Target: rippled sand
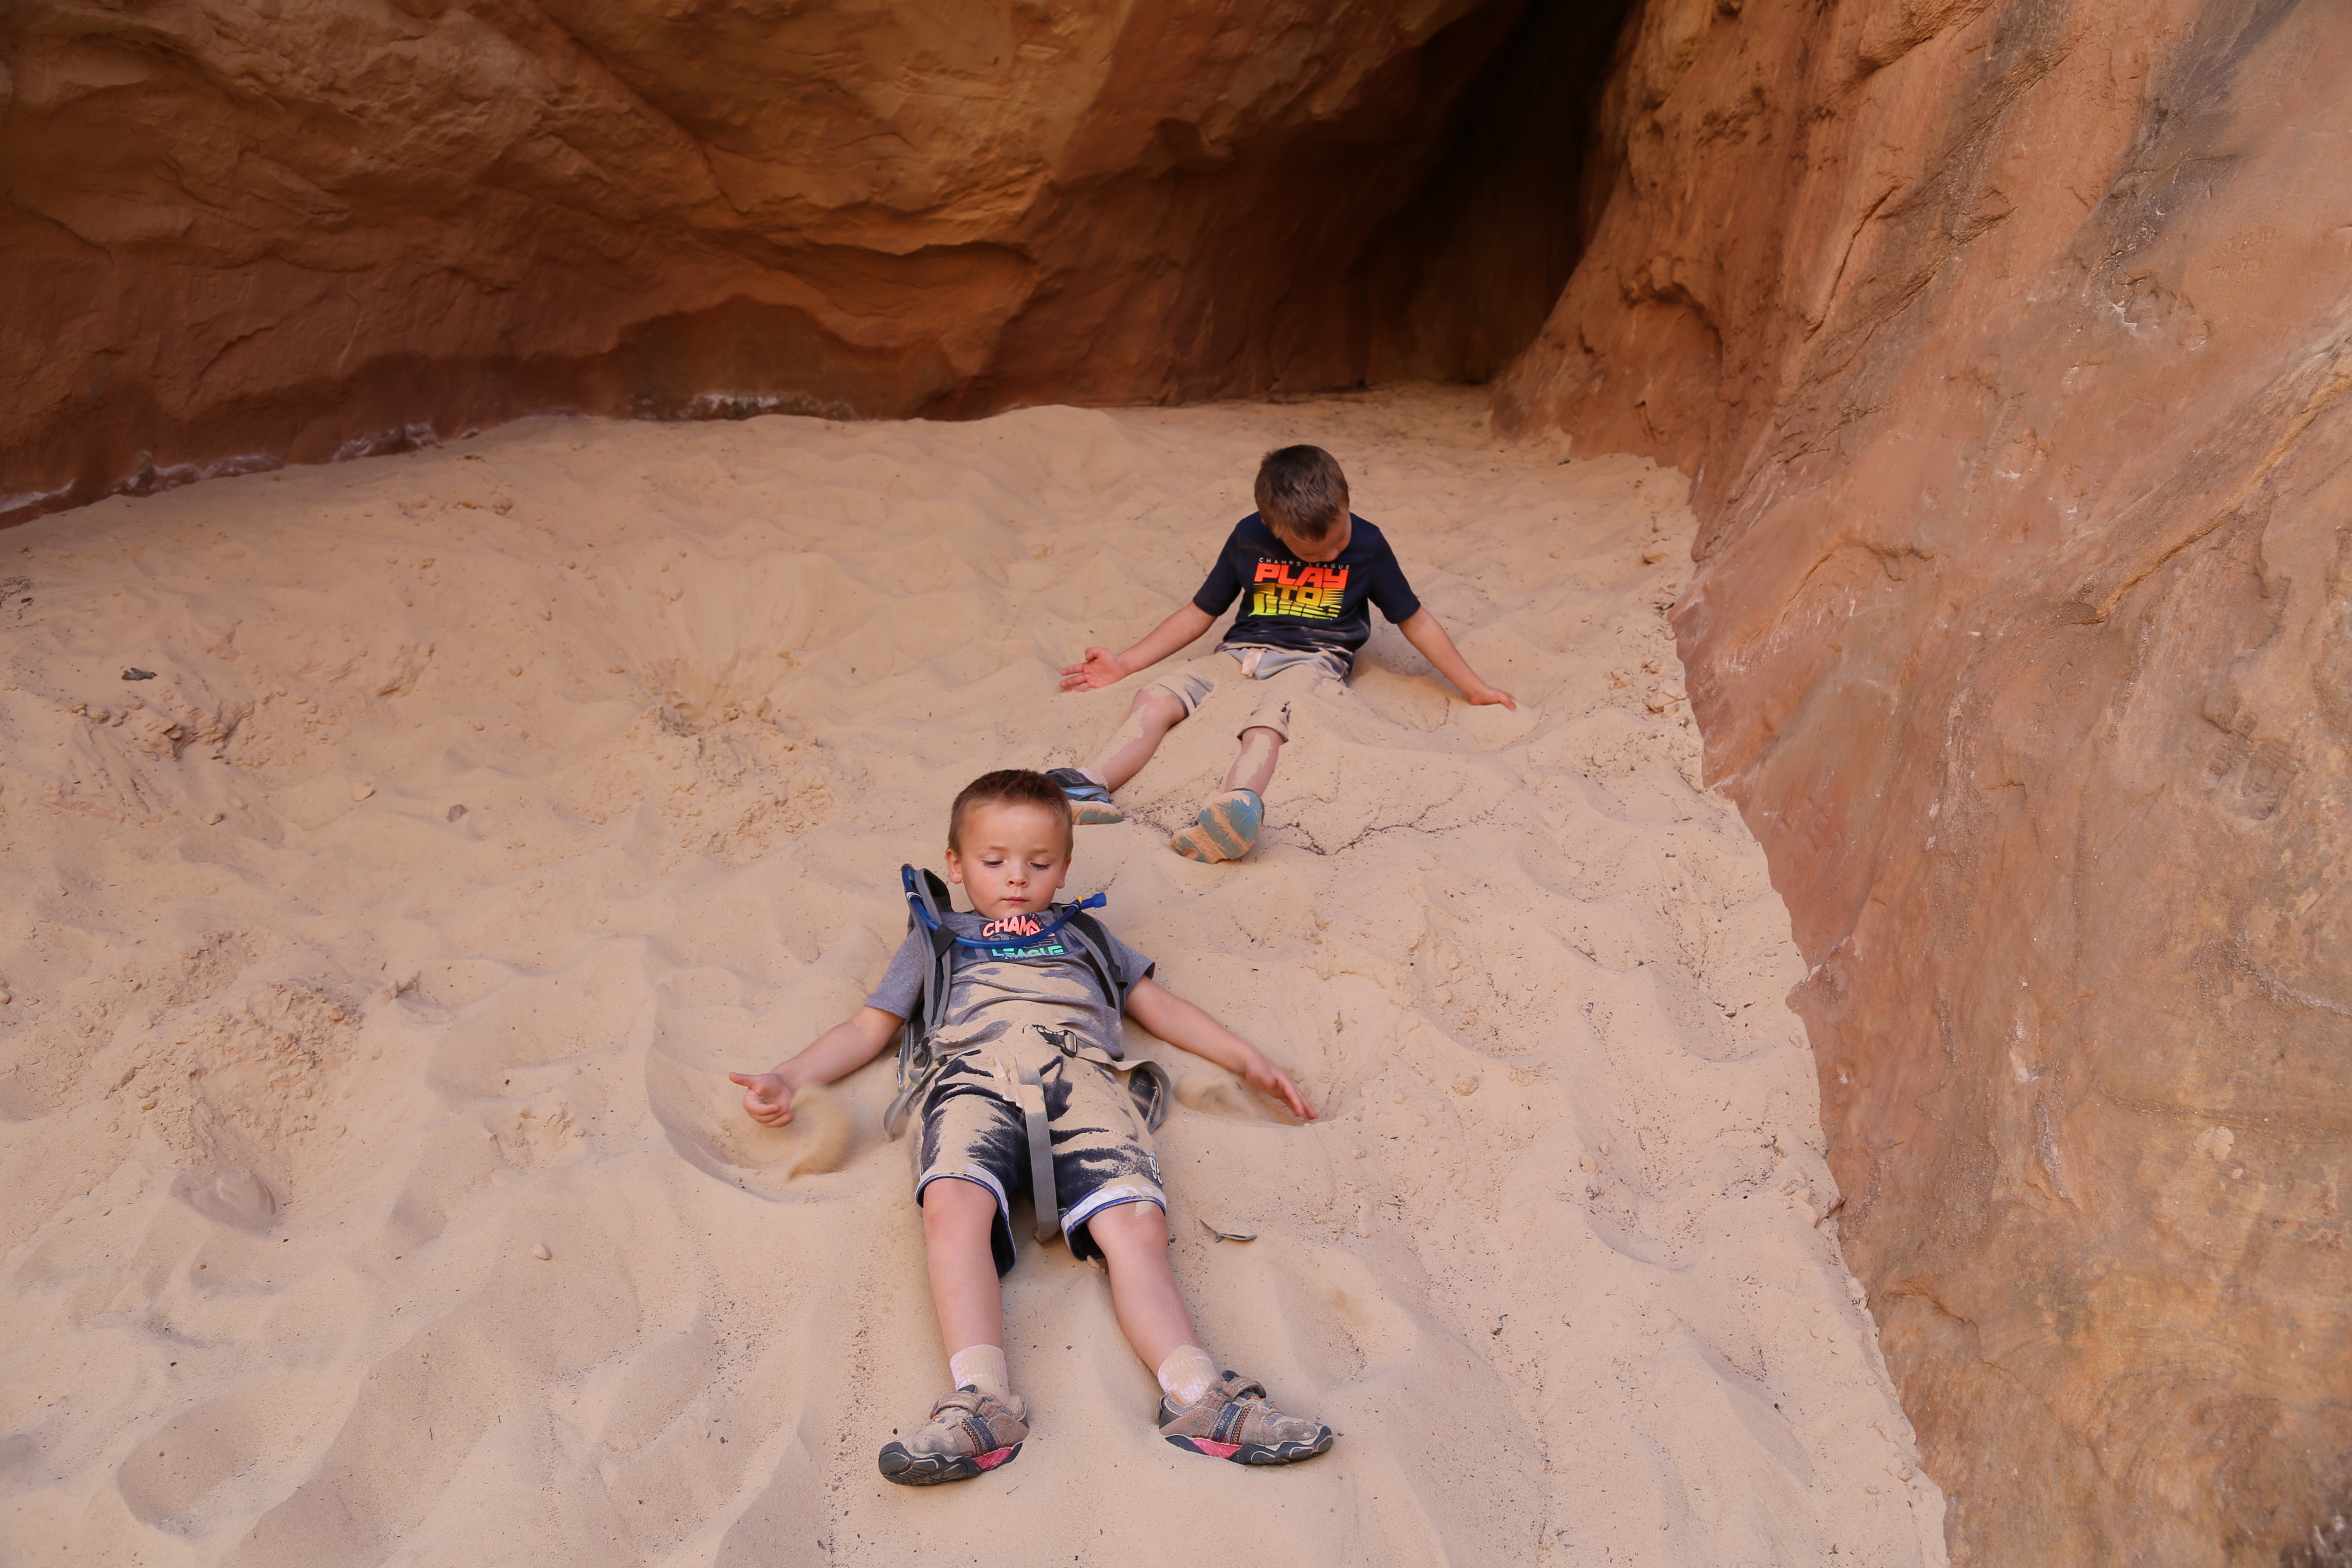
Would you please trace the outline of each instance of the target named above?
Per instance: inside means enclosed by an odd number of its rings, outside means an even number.
[[[1810,1056],[1781,998],[1801,971],[1760,854],[1727,805],[1703,792],[1663,607],[1688,571],[1683,479],[1631,458],[1561,463],[1486,440],[1475,395],[1424,389],[1303,403],[1108,413],[1042,408],[967,425],[527,423],[412,456],[241,479],[91,508],[0,534],[0,1182],[8,1333],[0,1352],[0,1530],[10,1562],[191,1563],[1939,1563],[1941,1514],[1835,1248]],[[1123,646],[1194,589],[1267,447],[1304,438],[1332,447],[1429,603],[1522,710],[1469,710],[1383,625],[1345,700],[1308,709],[1270,792],[1267,840],[1243,866],[1197,867],[1163,847],[1231,757],[1213,701],[1123,796],[1134,820],[1082,832],[1074,890],[1108,889],[1114,927],[1302,1079],[1326,1120],[1286,1126],[1216,1070],[1171,1050],[1183,1103],[1162,1134],[1179,1272],[1212,1350],[1345,1434],[1330,1457],[1291,1472],[1253,1473],[1170,1449],[1094,1271],[1030,1245],[1008,1284],[1010,1360],[1037,1425],[1017,1464],[971,1485],[912,1493],[879,1480],[873,1452],[943,1389],[904,1149],[881,1136],[887,1060],[782,1133],[744,1120],[724,1070],[768,1065],[859,1003],[904,928],[897,866],[937,858],[948,799],[984,768],[1079,760],[1117,721],[1129,692],[1057,697],[1052,670],[1091,641]]]

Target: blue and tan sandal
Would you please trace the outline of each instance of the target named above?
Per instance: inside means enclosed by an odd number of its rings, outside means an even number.
[[[1201,809],[1194,824],[1177,832],[1171,839],[1171,848],[1189,858],[1211,864],[1240,859],[1251,851],[1263,824],[1264,809],[1262,798],[1254,791],[1244,788],[1223,791]]]
[[[1061,788],[1069,801],[1074,823],[1079,826],[1108,825],[1125,821],[1125,816],[1107,788],[1076,768],[1054,768],[1046,771],[1045,776]]]

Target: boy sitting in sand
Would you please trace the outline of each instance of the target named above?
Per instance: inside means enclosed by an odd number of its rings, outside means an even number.
[[[1063,691],[1102,689],[1158,662],[1197,638],[1244,591],[1250,597],[1213,655],[1186,663],[1137,691],[1128,716],[1094,764],[1048,773],[1069,794],[1077,823],[1097,824],[1124,820],[1111,795],[1141,770],[1169,731],[1194,711],[1212,689],[1233,681],[1248,683],[1237,754],[1220,792],[1171,841],[1180,855],[1210,863],[1241,858],[1255,844],[1264,816],[1263,794],[1288,737],[1293,704],[1347,678],[1370,633],[1369,605],[1374,605],[1472,704],[1517,707],[1512,696],[1480,680],[1432,613],[1419,603],[1381,531],[1350,511],[1349,486],[1337,460],[1320,447],[1301,445],[1267,452],[1255,481],[1257,512],[1237,522],[1200,591],[1142,640],[1118,655],[1089,647],[1085,662],[1063,670]]]
[[[1201,1346],[1170,1268],[1164,1198],[1148,1122],[1119,1076],[1119,1014],[1087,946],[1061,930],[1075,911],[1052,907],[1072,865],[1071,810],[1059,786],[1037,773],[1006,769],[968,784],[952,805],[945,860],[949,880],[965,886],[974,912],[939,911],[940,928],[953,935],[945,1009],[931,1037],[933,1069],[913,1090],[920,1129],[915,1194],[923,1215],[929,1277],[952,1391],[932,1407],[928,1426],[879,1453],[885,1478],[914,1486],[967,1479],[1012,1459],[1028,1433],[1026,1403],[1012,1391],[1003,1344],[1001,1277],[1013,1263],[1009,1196],[1024,1185],[1050,1187],[1037,1207],[1057,1216],[1074,1254],[1104,1263],[1120,1329],[1163,1390],[1158,1426],[1168,1441],[1190,1451],[1255,1465],[1285,1464],[1323,1454],[1334,1436],[1326,1426],[1276,1411],[1261,1384],[1219,1369]],[[916,1011],[935,952],[926,931],[913,928],[861,1011],[767,1074],[732,1074],[751,1116],[769,1127],[789,1123],[795,1094],[842,1077],[877,1056]],[[1229,1069],[1306,1119],[1315,1116],[1297,1087],[1255,1047],[1150,978],[1153,962],[1096,927],[1125,994],[1124,1011],[1157,1037]],[[1050,1155],[1034,1183],[1026,1102],[1035,1102],[1050,1130]]]

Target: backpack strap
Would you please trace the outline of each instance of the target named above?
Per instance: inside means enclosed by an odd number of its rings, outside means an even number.
[[[894,1140],[900,1134],[912,1104],[936,1076],[941,1063],[933,1054],[932,1042],[945,1019],[955,940],[940,915],[952,906],[947,886],[931,871],[901,865],[902,888],[909,906],[908,932],[924,931],[929,946],[929,962],[915,1010],[904,1025],[897,1065],[898,1092],[884,1115],[886,1134]]]
[[[1079,913],[1068,921],[1067,930],[1076,939],[1104,997],[1122,1016],[1130,988],[1113,958],[1108,932],[1094,916]],[[1161,1064],[1145,1058],[1130,1063],[1118,1063],[1115,1070],[1129,1077],[1129,1089],[1151,1130],[1156,1131],[1165,1121],[1174,1100],[1172,1079]]]
[[[1097,917],[1074,910],[1066,922],[1067,931],[1075,938],[1102,995],[1116,1013],[1123,1016],[1129,987],[1113,959],[1109,935]]]
[[[942,936],[953,945],[990,952],[1024,949],[1055,935],[1074,921],[1082,918],[1081,910],[1105,906],[1107,897],[1098,891],[1072,905],[1053,906],[1059,912],[1050,923],[1036,929],[992,938],[968,938],[947,931],[940,910],[950,907],[944,886],[927,869],[919,874],[937,893],[936,904],[928,906],[916,897],[911,880],[908,881],[911,917],[924,925],[936,938]],[[902,867],[902,880],[916,875],[912,867]]]
[[[1173,1080],[1165,1068],[1156,1061],[1142,1058],[1130,1066],[1123,1065],[1118,1070],[1129,1075],[1128,1088],[1149,1128],[1155,1131],[1165,1122],[1174,1100]]]
[[[1032,1066],[1019,1068],[1016,1089],[1019,1106],[1024,1117],[1031,1165],[1031,1190],[1034,1218],[1034,1233],[1039,1244],[1050,1243],[1061,1232],[1060,1213],[1051,1148],[1049,1121],[1041,1071]]]
[[[1061,1210],[1052,1157],[1050,1126],[1045,1092],[1044,1071],[1066,1068],[1021,1067],[1014,1090],[1023,1115],[1031,1165],[1031,1192],[1035,1219],[1034,1236],[1041,1244],[1052,1242],[1061,1232]],[[1163,1066],[1143,1058],[1131,1063],[1104,1063],[1083,1058],[1125,1077],[1127,1089],[1151,1130],[1156,1131],[1165,1120],[1172,1099],[1172,1081]],[[1066,1057],[1076,1058],[1079,1048],[1072,1033],[1041,1028],[1038,1032]]]

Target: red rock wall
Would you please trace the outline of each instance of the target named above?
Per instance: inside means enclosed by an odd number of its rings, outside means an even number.
[[[1573,215],[1549,193],[1573,182],[1578,137],[1550,132],[1604,59],[1623,0],[1543,7],[1522,25],[1523,0],[1032,0],[762,6],[699,0],[23,0],[0,16],[0,521],[238,461],[320,460],[551,408],[666,416],[772,407],[866,416],[972,413],[1029,401],[1133,402],[1351,384],[1371,373],[1486,376],[1531,337],[1573,262]],[[1430,198],[1533,194],[1465,254],[1413,206],[1470,128],[1533,124],[1498,167],[1451,172]],[[1548,70],[1549,102],[1496,121],[1484,83],[1518,60]]]
[[[2314,1564],[2352,1562],[2352,9],[2322,0],[1648,0],[1621,48],[1591,176],[1605,209],[1571,287],[1495,399],[1506,426],[1566,429],[1579,449],[1650,451],[1696,474],[1700,565],[1675,620],[1710,765],[1763,840],[1812,973],[1794,996],[1817,1047],[1848,1257],[1869,1288],[1889,1361],[1950,1505],[1955,1561],[1981,1564]]]

